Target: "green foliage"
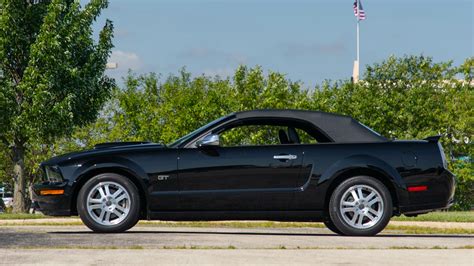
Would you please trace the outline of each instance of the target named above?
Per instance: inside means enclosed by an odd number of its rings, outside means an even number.
[[[0,0],[0,69],[2,74],[0,78],[0,141],[11,151],[10,158],[14,170],[11,174],[15,181],[15,193],[25,195],[25,169],[31,169],[39,154],[43,154],[50,148],[44,145],[53,142],[56,138],[71,134],[75,128],[93,122],[109,95],[115,82],[104,75],[105,66],[112,47],[113,25],[108,19],[99,34],[98,42],[93,41],[92,24],[108,4],[108,0],[91,0],[82,9],[79,1],[67,0],[40,1],[36,4],[32,1]],[[27,206],[15,197],[15,207],[23,210]],[[25,156],[30,167],[25,167]]]
[[[92,1],[81,10],[79,2],[54,0],[49,5],[46,1],[39,4],[27,4],[28,1],[11,1],[3,0],[2,6],[0,38],[1,64],[4,75],[5,87],[2,87],[2,93],[5,104],[0,105],[1,112],[10,114],[4,120],[0,135],[11,143],[16,138],[48,141],[55,137],[70,133],[75,127],[93,121],[108,95],[113,83],[104,75],[105,65],[111,49],[112,25],[109,20],[101,31],[98,44],[93,42],[91,24],[107,5],[107,1]],[[31,21],[29,15],[34,17]]]
[[[388,137],[403,139],[422,138],[432,135],[444,134],[449,133],[459,138],[472,135],[472,126],[467,122],[472,119],[473,113],[471,106],[473,94],[471,85],[455,80],[456,69],[449,63],[433,63],[431,58],[409,56],[401,58],[391,57],[380,64],[368,67],[363,80],[358,84],[346,83],[324,84],[321,90],[315,90],[313,97],[313,105],[318,109],[351,115],[375,130]]]
[[[302,107],[307,101],[307,92],[301,88],[301,84],[288,81],[282,74],[270,73],[265,77],[260,67],[249,69],[241,66],[236,72],[233,82],[229,80],[203,76],[192,78],[184,69],[176,76],[170,76],[162,82],[159,76],[153,74],[136,76],[131,73],[125,78],[125,88],[116,90],[113,99],[109,103],[103,113],[102,117],[85,131],[80,130],[75,133],[76,143],[81,143],[88,147],[102,141],[123,141],[146,140],[164,143],[169,143],[211,121],[235,111],[252,109],[275,108],[288,108],[297,109]]]
[[[474,204],[474,169],[472,161],[456,161],[450,165],[453,172],[457,178],[457,183],[455,197],[456,202],[452,209],[457,210],[470,210]]]
[[[9,189],[13,183],[11,171],[12,173],[12,165],[11,160],[8,156],[7,151],[8,150],[0,148],[0,186],[7,185]],[[0,147],[4,146],[0,144]]]

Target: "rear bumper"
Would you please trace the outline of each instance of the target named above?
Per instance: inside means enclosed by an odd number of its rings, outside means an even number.
[[[66,183],[51,183],[45,182],[45,183],[34,185],[33,190],[33,199],[38,205],[41,212],[47,215],[56,216],[71,216],[71,192],[68,187]],[[46,189],[64,189],[64,194],[60,195],[41,195],[40,191]]]
[[[427,185],[428,189],[427,191],[415,192],[407,192],[409,196],[409,204],[400,206],[400,213],[405,214],[421,214],[436,210],[445,209],[451,207],[454,203],[454,198],[456,182],[455,175],[446,169],[442,169],[436,178],[431,178],[424,183],[414,185]]]
[[[400,211],[401,213],[410,215],[411,214],[422,214],[437,210],[446,209],[450,207],[454,204],[454,200],[452,199],[447,203],[442,203],[428,204],[420,205],[402,206],[400,207]]]

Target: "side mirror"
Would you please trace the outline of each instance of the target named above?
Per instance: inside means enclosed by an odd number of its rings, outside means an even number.
[[[202,139],[197,142],[197,147],[202,147],[219,146],[220,144],[219,137],[220,136],[215,134],[211,134],[206,136]]]

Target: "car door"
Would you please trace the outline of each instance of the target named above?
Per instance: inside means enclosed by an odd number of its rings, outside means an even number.
[[[296,190],[304,155],[301,145],[276,145],[228,147],[190,148],[179,149],[178,168],[178,176],[180,191],[180,207],[184,210],[240,210],[244,211],[259,210],[281,210],[288,209]]]

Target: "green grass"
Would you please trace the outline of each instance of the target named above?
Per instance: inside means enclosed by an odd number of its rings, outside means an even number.
[[[154,222],[142,221],[138,224],[146,226],[171,227],[183,227],[206,228],[247,228],[251,229],[266,228],[325,228],[324,224],[320,223],[300,222],[279,222],[267,221],[245,222],[240,221],[218,222]],[[398,232],[406,234],[474,234],[474,230],[463,228],[438,228],[410,225],[389,225],[386,229],[385,233]]]
[[[393,217],[391,221],[420,221],[443,222],[474,222],[474,211],[455,211],[451,212],[433,212],[425,214],[419,215],[416,217],[407,217],[403,215],[399,217]]]
[[[0,220],[22,219],[38,219],[47,218],[51,218],[51,217],[43,215],[44,214],[34,214],[16,213],[0,213]]]
[[[146,221],[140,221],[139,226],[160,227],[205,228],[234,228],[238,229],[285,228],[326,228],[322,223],[292,222],[281,222],[263,221],[249,222],[241,221],[219,222],[170,222],[156,221],[152,222]],[[474,230],[462,227],[452,228],[439,228],[416,225],[390,225],[382,232],[388,234],[414,234],[418,235],[425,234],[465,234],[474,235]],[[41,226],[73,226],[82,225],[82,222],[78,221],[64,221],[66,222],[61,222],[19,223],[6,224],[1,226],[24,226],[28,225]]]
[[[223,222],[217,221],[208,222],[204,221],[190,222],[177,222],[155,221],[140,221],[139,225],[149,226],[168,227],[184,227],[207,228],[325,228],[324,224],[320,223],[302,222],[285,222],[263,221],[227,221]]]
[[[407,217],[403,215],[399,217],[393,217],[391,221],[409,221],[432,222],[455,222],[474,223],[474,211],[456,211],[454,212],[433,212],[425,214],[419,215],[416,217]],[[27,219],[58,218],[39,214],[15,213],[0,213],[0,220]],[[266,226],[262,224],[267,222],[262,222],[258,227],[275,227],[273,226],[282,227],[314,227],[314,223],[278,223],[278,225],[274,225],[277,223],[272,222],[268,222]],[[194,227],[208,227],[208,222],[192,222]],[[255,223],[235,222],[238,223],[240,228],[245,227],[253,227]],[[232,222],[228,222],[224,223],[215,222],[214,224],[218,224],[224,227],[233,227]],[[143,224],[148,223],[145,221],[139,223]],[[185,223],[179,223],[182,224],[187,224]]]
[[[470,229],[462,228],[437,228],[421,226],[391,225],[389,225],[385,228],[383,232],[386,233],[392,233],[415,234],[469,234],[471,235],[474,234],[474,230]]]
[[[420,221],[443,222],[474,222],[474,211],[455,211],[451,212],[432,212],[427,214],[423,214],[416,217],[407,217],[403,215],[399,217],[393,217],[391,221]],[[24,214],[4,213],[0,213],[0,220],[13,219],[31,219],[54,218],[59,218],[57,217],[46,216],[41,214]],[[307,227],[310,223],[281,223],[281,226],[286,227]],[[208,222],[193,222],[194,227],[204,227],[208,226]],[[239,227],[245,226],[239,221]],[[221,225],[225,227],[227,223],[221,223]],[[250,223],[246,226],[251,227],[253,226]],[[274,226],[273,222],[271,225]]]
[[[322,223],[298,222],[283,222],[263,221],[247,222],[243,221],[207,222],[177,222],[155,221],[140,221],[139,225],[143,226],[160,227],[183,227],[206,228],[267,228],[326,228]],[[389,225],[384,232],[389,233],[420,234],[474,234],[474,230],[460,227],[456,228],[438,228],[416,225]],[[465,211],[467,212],[435,212],[415,217],[395,217],[391,220],[398,221],[421,221],[444,222],[474,222],[474,212]],[[13,223],[4,226],[32,225],[45,226],[65,226],[82,225],[82,222],[66,220],[64,222],[60,221],[49,221],[45,220],[44,222],[31,222]],[[35,219],[48,218],[48,216],[33,214],[0,214],[0,220],[5,219]]]

